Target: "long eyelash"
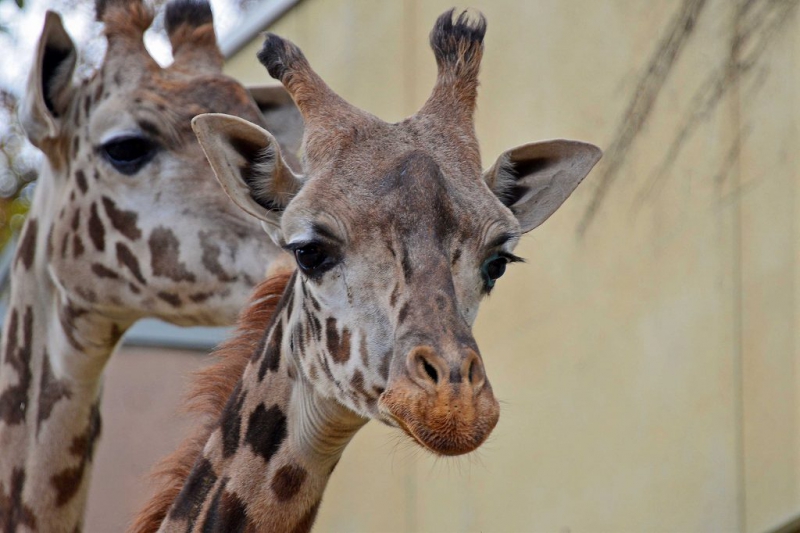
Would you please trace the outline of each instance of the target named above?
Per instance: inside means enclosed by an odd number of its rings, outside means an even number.
[[[499,256],[504,258],[510,263],[525,263],[527,259],[520,257],[508,252],[502,251],[498,253]]]

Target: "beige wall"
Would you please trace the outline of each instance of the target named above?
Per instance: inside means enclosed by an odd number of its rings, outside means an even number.
[[[491,440],[475,456],[452,461],[430,458],[387,428],[371,423],[347,450],[326,495],[316,531],[764,531],[800,509],[799,333],[800,299],[798,160],[800,109],[797,1],[669,0],[634,1],[616,0],[477,0],[489,20],[477,125],[487,167],[503,149],[536,139],[563,137],[592,141],[607,150],[606,158],[557,215],[524,239],[518,250],[530,262],[513,268],[483,307],[475,330],[497,395],[504,401],[501,420]],[[271,29],[296,41],[322,76],[348,100],[390,121],[414,112],[426,98],[436,73],[426,36],[436,16],[451,5],[450,0],[306,0]],[[255,60],[260,38],[228,62],[227,72],[250,84],[269,80]],[[594,204],[600,206],[587,226],[580,225]],[[697,13],[695,25],[677,20]]]

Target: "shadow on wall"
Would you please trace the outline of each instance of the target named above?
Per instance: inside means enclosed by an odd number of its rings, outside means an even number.
[[[649,177],[639,191],[632,207],[633,211],[658,193],[682,150],[698,127],[717,111],[720,103],[726,95],[744,79],[752,84],[749,89],[751,95],[758,91],[770,73],[767,67],[755,68],[763,54],[788,26],[799,0],[748,0],[737,6],[732,24],[733,32],[727,55],[695,89],[690,106],[680,119],[680,123],[661,160],[653,168]],[[684,0],[681,7],[668,25],[637,84],[613,137],[593,178],[597,188],[579,223],[577,233],[582,237],[589,228],[625,162],[639,134],[647,123],[666,81],[684,53],[694,51],[691,38],[700,16],[714,16],[713,11],[706,9],[707,0]],[[750,130],[749,124],[742,124],[721,167],[715,177],[718,182],[723,182],[738,156],[739,146]]]

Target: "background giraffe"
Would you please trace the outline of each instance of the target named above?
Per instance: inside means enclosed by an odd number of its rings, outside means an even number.
[[[220,192],[190,128],[191,117],[205,111],[225,111],[268,126],[251,97],[241,85],[221,74],[222,57],[217,47],[210,8],[206,2],[176,1],[167,6],[166,24],[174,54],[174,64],[162,70],[145,50],[141,37],[152,21],[152,14],[140,1],[98,1],[97,16],[104,24],[109,47],[101,67],[88,80],[72,83],[77,53],[56,12],[47,14],[20,118],[31,141],[44,152],[46,158],[13,266],[11,301],[4,326],[0,388],[0,520],[3,530],[80,531],[95,442],[100,433],[99,397],[103,369],[124,331],[141,317],[156,317],[181,325],[217,325],[231,323],[255,283],[282,252],[262,239],[257,223],[241,214]],[[262,97],[280,100],[273,90],[261,89]],[[280,121],[287,111],[270,113]]]
[[[540,225],[563,203],[600,158],[600,150],[591,144],[560,140],[529,144],[504,152],[493,167],[482,174],[473,118],[486,23],[481,14],[473,21],[465,12],[454,19],[452,9],[439,18],[430,37],[440,72],[432,94],[416,115],[391,125],[344,102],[316,75],[296,45],[269,34],[259,57],[271,75],[284,83],[305,117],[305,179],[287,171],[273,136],[242,119],[218,114],[197,116],[192,124],[224,189],[243,210],[260,219],[271,239],[294,253],[298,270],[268,279],[257,291],[235,337],[220,350],[221,364],[202,375],[196,398],[207,417],[205,426],[161,469],[166,485],[135,524],[134,531],[308,531],[312,526],[326,484],[348,441],[371,418],[401,429],[421,447],[439,455],[458,455],[475,450],[489,436],[500,414],[471,330],[481,299],[488,294],[509,263],[521,260],[511,253],[522,234]]]

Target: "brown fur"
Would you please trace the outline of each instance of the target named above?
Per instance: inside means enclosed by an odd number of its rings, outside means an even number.
[[[197,415],[201,422],[193,435],[185,440],[175,452],[163,460],[151,476],[158,485],[151,499],[139,514],[128,533],[147,533],[157,531],[184,484],[221,414],[227,401],[241,377],[251,357],[261,340],[294,271],[285,269],[265,280],[256,288],[249,304],[241,314],[235,334],[215,351],[216,363],[196,373],[188,397],[186,409]]]
[[[104,31],[107,36],[123,35],[139,37],[148,29],[152,22],[154,17],[152,10],[141,1],[123,2],[113,0],[97,1],[96,7],[98,19],[104,23]]]
[[[207,52],[206,47],[221,57],[217,44],[213,24],[206,24],[199,27],[193,27],[187,24],[182,24],[172,32],[169,36],[172,47],[175,52],[186,46],[204,48],[203,53]]]

